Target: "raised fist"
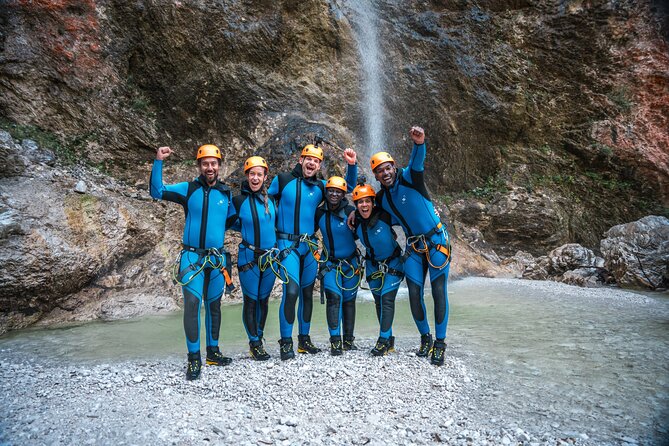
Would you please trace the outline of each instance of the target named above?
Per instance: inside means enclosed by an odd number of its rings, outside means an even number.
[[[171,148],[166,146],[164,146],[158,148],[156,154],[156,159],[159,160],[163,160],[170,156],[173,152]]]
[[[425,137],[425,133],[422,127],[414,126],[410,129],[410,136],[413,141],[415,144],[420,145],[424,143]]]

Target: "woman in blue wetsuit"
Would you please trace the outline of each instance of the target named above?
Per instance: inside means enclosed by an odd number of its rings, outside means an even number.
[[[298,353],[315,354],[322,351],[313,344],[309,335],[313,305],[313,289],[317,274],[317,261],[314,255],[318,247],[314,234],[316,209],[325,197],[325,181],[317,178],[323,159],[323,149],[310,144],[303,148],[300,158],[292,171],[278,174],[271,182],[268,192],[277,202],[277,243],[280,250],[279,260],[285,268],[287,278],[283,286],[283,293],[279,311],[280,333],[280,356],[283,361],[294,358],[292,334],[297,308],[298,330]],[[355,153],[352,149],[346,149],[343,154],[347,164],[347,178],[351,185],[357,177],[357,167]]]
[[[343,177],[333,176],[326,182],[326,202],[320,205],[316,212],[316,226],[321,232],[323,243],[322,263],[318,274],[321,284],[321,300],[325,296],[327,300],[326,315],[330,337],[330,353],[334,356],[341,355],[343,350],[358,350],[354,342],[355,308],[357,291],[361,280],[362,270],[360,255],[355,242],[355,234],[348,226],[346,222],[348,215],[354,209],[344,197],[347,191],[347,184]],[[343,342],[340,326],[343,325]]]
[[[358,237],[366,248],[366,278],[375,301],[377,316],[380,326],[379,338],[370,353],[375,356],[382,356],[394,349],[394,338],[392,334],[392,326],[395,308],[395,300],[399,286],[404,276],[404,270],[402,262],[402,252],[396,240],[396,235],[392,227],[392,220],[390,214],[374,204],[375,191],[369,184],[357,185],[352,194],[356,208],[355,219],[355,230]]]
[[[249,339],[250,353],[255,360],[263,361],[270,358],[263,345],[263,331],[268,311],[268,299],[275,281],[274,267],[273,263],[277,254],[275,226],[276,218],[276,208],[273,199],[268,196],[265,185],[268,173],[268,166],[264,157],[252,156],[244,162],[244,173],[247,179],[242,183],[241,193],[233,198],[233,215],[227,222],[228,227],[240,230],[242,239],[239,246],[238,265],[239,277],[243,295],[242,320]]]

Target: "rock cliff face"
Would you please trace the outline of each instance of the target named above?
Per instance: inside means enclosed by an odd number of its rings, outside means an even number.
[[[26,255],[25,242],[41,247],[53,270],[39,272],[39,260],[24,278],[5,281],[4,296],[23,295],[45,311],[62,300],[113,274],[126,281],[133,262],[155,254],[155,246],[178,240],[178,233],[153,230],[154,222],[169,228],[180,227],[178,210],[138,201],[123,202],[123,194],[72,195],[71,185],[44,191],[40,202],[64,204],[52,213],[30,203],[31,164],[64,166],[85,165],[88,184],[111,181],[123,188],[145,187],[156,145],[168,144],[176,149],[170,180],[183,180],[193,175],[191,159],[198,144],[214,142],[224,149],[226,160],[221,174],[236,184],[242,159],[257,152],[267,157],[274,172],[292,165],[300,147],[317,135],[343,146],[354,145],[362,155],[387,146],[401,163],[407,160],[410,145],[405,130],[416,122],[426,127],[430,146],[426,169],[429,186],[464,250],[482,254],[462,261],[455,271],[497,274],[499,260],[521,249],[538,256],[572,241],[597,251],[602,234],[610,227],[652,213],[663,215],[669,202],[669,62],[667,12],[661,1],[499,0],[485,2],[377,1],[362,12],[357,2],[340,0],[224,1],[7,1],[0,10],[0,125],[18,139],[29,138],[39,142],[41,159],[26,157],[27,174],[16,151],[0,152],[10,163],[0,163],[3,192],[13,216],[1,243],[8,262]],[[368,92],[362,86],[373,74],[381,89],[382,141],[367,141]],[[378,73],[369,73],[359,47],[368,27],[373,27],[378,45]],[[51,231],[73,248],[64,255],[34,234],[56,227],[49,219],[67,222],[69,234]],[[337,151],[327,148],[326,174],[342,170]],[[157,221],[144,220],[153,213]]]

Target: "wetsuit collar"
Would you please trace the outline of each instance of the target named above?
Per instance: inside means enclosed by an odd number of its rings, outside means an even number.
[[[302,180],[308,183],[306,184],[315,185],[319,181],[317,177],[317,174],[312,177],[308,178],[304,177],[303,172],[302,165],[298,163],[297,163],[291,172],[291,173],[294,177],[304,179]]]
[[[362,217],[358,210],[356,208],[356,220],[361,220],[367,227],[372,226],[374,226],[379,219],[380,217],[380,213],[381,211],[379,207],[374,207],[371,214],[369,218],[366,219]]]
[[[258,200],[263,201],[261,198],[262,193],[262,189],[256,192],[252,191],[248,182],[248,180],[244,180],[241,184],[241,192],[242,194],[257,198]]]
[[[331,210],[327,202],[328,201],[325,201],[320,205],[323,209],[324,211],[329,212],[340,217],[346,218],[348,216],[347,215],[344,210],[349,204],[346,198],[343,198],[340,202],[337,208],[333,210]]]
[[[204,188],[209,188],[216,189],[222,192],[229,192],[230,188],[224,184],[220,182],[220,178],[217,178],[216,182],[213,186],[209,186],[204,175],[200,175],[199,177],[194,180],[194,181],[198,183]]]

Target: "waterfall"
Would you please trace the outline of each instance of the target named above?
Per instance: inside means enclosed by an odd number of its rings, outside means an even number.
[[[344,0],[344,5],[347,17],[352,26],[357,47],[360,58],[362,71],[361,100],[361,111],[363,116],[365,133],[363,141],[364,149],[360,153],[368,158],[374,153],[380,150],[387,150],[384,128],[384,116],[385,112],[383,99],[382,54],[378,38],[378,31],[379,19],[374,4],[372,0]]]

